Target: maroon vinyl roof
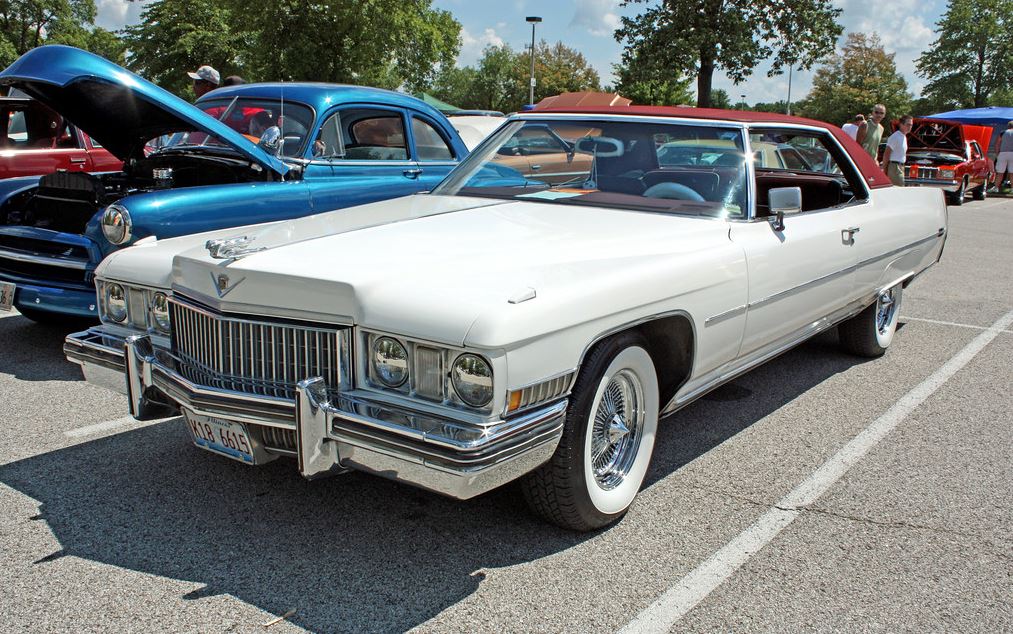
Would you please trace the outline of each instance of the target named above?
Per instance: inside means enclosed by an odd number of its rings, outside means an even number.
[[[856,141],[852,139],[839,127],[820,121],[776,113],[727,110],[708,108],[657,106],[606,106],[604,107],[578,107],[550,108],[536,111],[540,114],[546,113],[601,114],[636,116],[671,117],[728,121],[739,123],[758,124],[770,123],[804,125],[821,128],[830,132],[849,154],[862,174],[870,188],[877,188],[893,186],[878,164]]]

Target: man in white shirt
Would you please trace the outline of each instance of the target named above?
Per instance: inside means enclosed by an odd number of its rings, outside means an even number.
[[[899,120],[897,130],[888,138],[881,165],[894,185],[903,187],[905,183],[904,176],[904,167],[908,145],[907,140],[907,135],[913,127],[913,116],[904,114]]]
[[[865,118],[863,114],[857,114],[851,122],[845,124],[841,127],[847,135],[853,139],[856,139],[858,130],[861,124],[865,122]]]

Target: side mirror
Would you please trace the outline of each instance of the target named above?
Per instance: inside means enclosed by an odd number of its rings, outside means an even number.
[[[264,131],[259,140],[258,146],[274,156],[278,156],[280,153],[283,139],[281,131],[278,126],[271,126]]]
[[[801,188],[797,187],[786,187],[782,188],[773,188],[768,191],[768,202],[770,211],[772,215],[770,221],[775,231],[783,231],[785,227],[784,222],[784,216],[787,214],[793,214],[801,212],[802,206]]]

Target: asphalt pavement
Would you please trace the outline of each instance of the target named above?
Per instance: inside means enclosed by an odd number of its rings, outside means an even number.
[[[1013,390],[1013,199],[991,199],[950,208],[950,234],[942,261],[903,293],[901,326],[886,357],[870,361],[839,353],[833,333],[825,334],[721,388],[663,422],[645,487],[626,519],[610,529],[582,536],[550,527],[530,514],[512,485],[463,503],[358,473],[308,483],[284,460],[253,469],[191,447],[180,418],[141,424],[127,417],[124,398],[83,382],[79,369],[62,358],[63,329],[36,325],[15,313],[0,318],[0,519],[0,632],[294,632],[582,632],[726,631],[1013,632]]]

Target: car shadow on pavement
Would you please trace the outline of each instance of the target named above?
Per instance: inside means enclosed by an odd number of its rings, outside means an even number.
[[[483,570],[525,563],[572,548],[595,536],[575,534],[553,527],[528,512],[516,486],[510,485],[472,500],[457,501],[356,472],[312,483],[299,477],[292,461],[282,460],[253,469],[192,447],[179,418],[0,466],[0,482],[40,502],[40,514],[23,521],[44,520],[61,546],[55,553],[40,553],[32,565],[43,566],[65,555],[202,585],[182,597],[191,601],[224,593],[276,615],[297,610],[288,621],[312,631],[402,632],[428,620],[474,593],[484,578]],[[844,355],[819,338],[751,373],[677,414],[674,424],[661,432],[646,487],[723,442],[813,386],[863,360]]]
[[[20,315],[12,315],[0,319],[0,370],[0,374],[8,374],[25,381],[82,381],[83,377],[79,366],[67,361],[63,353],[64,338],[69,334],[87,328],[88,322],[69,322],[65,325],[45,325],[36,323]]]
[[[829,378],[869,359],[849,355],[841,350],[835,329],[831,329],[707,394],[688,406],[660,421],[652,462],[644,482],[646,488],[719,445]]]

